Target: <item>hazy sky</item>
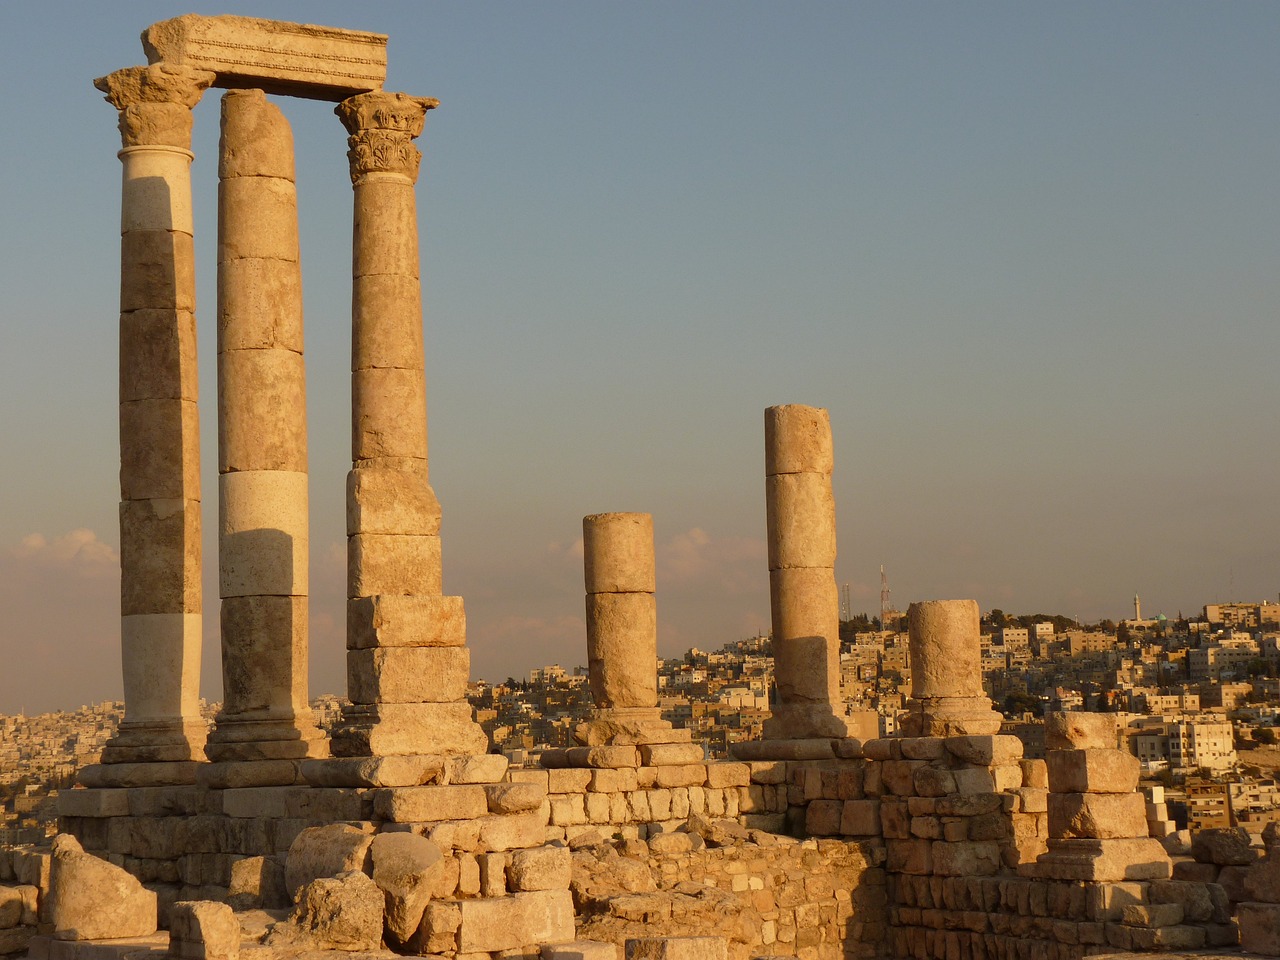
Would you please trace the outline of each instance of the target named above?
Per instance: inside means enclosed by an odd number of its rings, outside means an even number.
[[[0,712],[48,710],[119,695],[116,368],[119,178],[115,117],[91,79],[144,60],[137,34],[151,22],[187,12],[253,14],[389,33],[389,88],[442,100],[427,120],[420,187],[432,481],[442,504],[446,592],[466,597],[474,675],[498,680],[546,662],[584,662],[581,516],[620,509],[653,512],[657,531],[660,652],[716,646],[768,628],[761,411],[789,401],[829,407],[837,445],[838,581],[849,585],[855,611],[878,609],[878,565],[886,564],[895,602],[972,596],[985,609],[1121,618],[1140,592],[1145,614],[1191,612],[1207,601],[1276,599],[1280,578],[1276,412],[1280,405],[1280,5],[1202,3],[420,3],[59,3],[0,4],[3,348],[1,445],[7,453],[0,513]],[[326,103],[281,100],[296,137],[307,329],[312,523],[312,693],[343,691],[344,480],[349,454],[350,193],[343,130]],[[214,249],[218,91],[197,107],[194,143],[206,532],[215,532]],[[220,698],[215,541],[206,538],[204,695]]]

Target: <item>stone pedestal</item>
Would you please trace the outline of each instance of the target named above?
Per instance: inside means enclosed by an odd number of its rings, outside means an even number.
[[[644,513],[609,513],[583,517],[584,566],[589,682],[595,706],[593,717],[574,729],[575,740],[584,746],[689,743],[689,731],[675,729],[661,718],[657,703],[657,662],[655,572],[652,516]]]
[[[908,634],[911,669],[911,697],[907,705],[907,715],[901,724],[903,735],[910,737],[985,735],[998,734],[1002,720],[1001,715],[994,711],[982,685],[979,610],[976,602],[971,600],[914,602],[908,609]]]
[[[199,668],[201,649],[201,505],[198,426],[193,233],[190,173],[191,111],[213,79],[211,72],[161,65],[123,69],[94,82],[120,114],[123,171],[121,233],[120,360],[120,489],[122,652],[126,713],[118,732],[103,750],[102,765],[84,770],[85,783],[122,786],[192,782],[207,730],[199,712]]]
[[[369,757],[420,757],[485,753],[488,742],[465,700],[469,666],[462,598],[442,596],[440,507],[428,479],[426,403],[415,187],[421,155],[412,142],[422,132],[426,111],[438,105],[436,100],[375,91],[340,102],[335,111],[350,134],[348,154],[354,191],[352,354],[352,465],[347,484],[348,572],[348,694],[353,703],[334,732],[332,750],[344,761],[333,761],[324,777],[347,776],[355,785],[407,776],[421,764],[368,764]]]
[[[769,407],[765,413],[766,501],[774,672],[776,699],[764,727],[765,739],[805,739],[849,736],[851,732],[841,700],[840,681],[838,596],[834,576],[836,547],[834,499],[830,482],[834,459],[828,411],[798,404]]]
[[[206,750],[214,765],[200,773],[213,786],[230,783],[224,764],[237,763],[236,781],[263,784],[299,782],[296,760],[324,755],[328,748],[312,717],[307,695],[308,637],[308,489],[302,307],[292,135],[287,121],[261,90],[234,90],[223,95],[219,174],[218,379],[219,383],[219,555],[224,702]]]

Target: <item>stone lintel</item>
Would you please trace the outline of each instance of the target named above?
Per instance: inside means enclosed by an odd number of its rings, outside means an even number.
[[[386,77],[386,36],[374,33],[246,17],[185,15],[151,25],[141,36],[148,62],[182,65],[215,73],[214,86],[225,88],[256,88],[274,94],[338,102],[360,93],[380,90]]]

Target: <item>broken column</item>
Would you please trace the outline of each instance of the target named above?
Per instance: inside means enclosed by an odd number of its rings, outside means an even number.
[[[198,701],[201,642],[201,522],[192,205],[190,180],[192,109],[214,78],[212,73],[164,64],[120,70],[94,82],[119,113],[122,167],[120,340],[121,632],[126,717],[102,753],[102,764],[81,772],[85,784],[111,786],[192,782],[207,732]]]
[[[595,706],[592,718],[575,729],[575,740],[585,745],[689,742],[688,730],[674,730],[669,722],[662,720],[657,704],[657,643],[654,552],[652,515],[641,513],[608,513],[583,517],[583,532],[589,684]]]
[[[903,734],[910,737],[987,735],[999,733],[1002,717],[994,710],[982,684],[979,610],[976,601],[970,600],[913,602],[908,609],[908,635],[911,677],[911,697],[907,704],[907,714],[901,725]]]
[[[462,598],[442,596],[439,505],[428,481],[426,401],[415,189],[421,155],[413,143],[436,100],[376,91],[342,101],[335,111],[350,134],[348,155],[354,191],[352,342],[352,465],[347,484],[348,562],[348,694],[352,703],[333,739],[334,754],[349,758],[485,753],[488,738],[474,721],[466,696],[469,666]],[[347,764],[355,781],[391,786],[422,783],[411,762],[389,765]]]
[[[1022,874],[1048,879],[1102,881],[1165,879],[1171,875],[1171,862],[1160,841],[1148,835],[1145,797],[1137,790],[1141,763],[1126,750],[1118,749],[1115,717],[1106,714],[1056,713],[1045,718],[1048,779],[1048,850],[1033,863],[1019,866]]]
[[[219,557],[224,701],[206,750],[211,760],[236,764],[236,785],[295,783],[299,759],[324,756],[327,746],[313,720],[307,697],[308,633],[308,490],[302,304],[292,135],[287,121],[261,90],[231,90],[223,96],[219,172],[218,315],[219,441]],[[230,771],[217,766],[202,773],[212,785],[229,785]]]
[[[826,409],[797,405],[781,405],[765,410],[766,507],[772,626],[772,645],[776,699],[764,727],[765,739],[803,739],[845,737],[851,733],[841,699],[838,596],[834,575],[836,551],[835,510],[831,479],[834,462],[829,415]]]

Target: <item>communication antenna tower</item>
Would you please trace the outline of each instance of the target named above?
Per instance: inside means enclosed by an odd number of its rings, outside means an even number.
[[[850,599],[850,586],[847,582],[841,587],[840,602],[840,620],[845,621],[852,619]]]
[[[883,563],[880,567],[881,590],[880,595],[880,625],[882,631],[888,631],[887,620],[887,615],[890,608],[890,592],[887,579]]]

